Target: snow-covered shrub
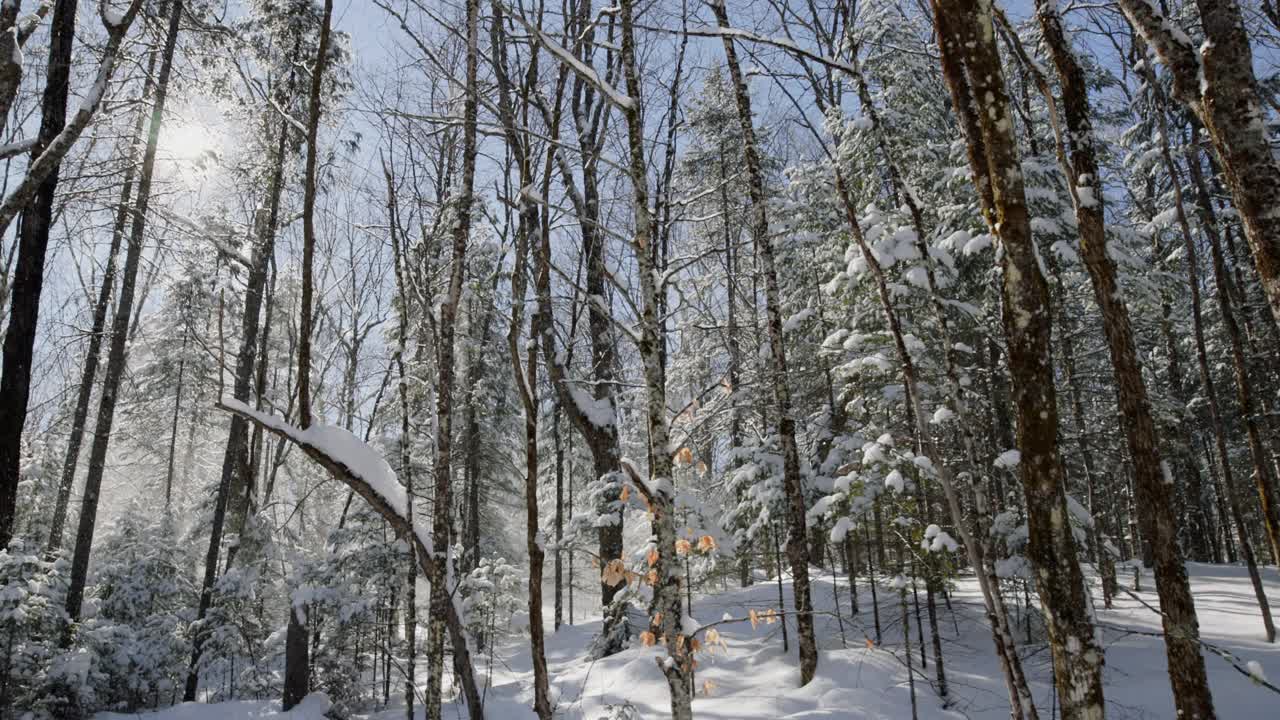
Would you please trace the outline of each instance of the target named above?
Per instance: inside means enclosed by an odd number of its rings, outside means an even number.
[[[64,604],[69,566],[67,561],[60,557],[52,562],[42,559],[39,546],[15,539],[6,551],[0,552],[0,717],[13,708],[33,708],[48,678],[49,668],[55,656],[65,622]]]

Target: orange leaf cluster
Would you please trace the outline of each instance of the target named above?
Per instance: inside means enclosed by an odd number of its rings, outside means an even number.
[[[624,563],[621,559],[612,559],[606,566],[602,574],[602,581],[607,585],[613,587],[628,581],[627,570]]]
[[[690,466],[693,462],[693,455],[691,449],[687,447],[682,447],[677,453],[675,457],[676,464],[680,466]]]

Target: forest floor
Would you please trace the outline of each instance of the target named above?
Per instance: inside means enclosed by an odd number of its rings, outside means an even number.
[[[726,647],[698,654],[696,717],[720,720],[808,719],[847,720],[910,720],[912,712],[898,595],[882,585],[878,591],[883,642],[875,648],[870,587],[859,582],[860,613],[851,623],[847,583],[837,583],[844,620],[834,616],[833,578],[828,574],[813,580],[821,657],[816,679],[800,689],[793,625],[788,625],[790,652],[783,652],[782,623],[736,623],[719,626]],[[598,620],[547,632],[547,652],[556,716],[575,719],[658,718],[668,716],[668,690],[654,659],[662,650],[640,647],[591,663],[585,652],[599,626]],[[1008,720],[1008,703],[974,581],[962,577],[952,595],[951,610],[939,597],[938,610],[949,703],[939,697],[931,649],[928,668],[921,668],[914,607],[911,612],[911,639],[918,719],[959,719]],[[1159,630],[1159,617],[1142,603],[1158,605],[1150,572],[1143,572],[1138,599],[1122,593],[1111,610],[1097,610],[1106,652],[1105,688],[1108,719],[1156,720],[1175,717],[1161,638],[1148,634]],[[1241,567],[1189,564],[1204,641],[1230,652],[1243,669],[1252,661],[1274,684],[1280,677],[1280,645],[1267,645],[1247,574]],[[486,716],[498,720],[533,719],[529,647],[515,634],[494,652],[492,681],[486,692]],[[1219,717],[1245,720],[1274,717],[1280,697],[1212,653],[1205,658]],[[701,624],[778,607],[778,583],[766,580],[746,589],[732,588],[693,599],[693,615]],[[141,716],[147,720],[254,720],[261,718],[320,720],[319,706],[279,715],[276,703],[242,702],[211,705],[185,705]],[[1023,648],[1023,659],[1042,718],[1055,717],[1048,651],[1032,626],[1033,643]],[[1274,608],[1280,602],[1280,573],[1268,567],[1263,576]],[[399,720],[404,714],[394,707],[359,717],[365,720]],[[99,714],[95,720],[124,720],[138,715]],[[1132,569],[1122,568],[1122,585],[1132,589]],[[444,717],[464,717],[458,708],[448,707]],[[783,595],[790,599],[790,585],[783,582]],[[633,715],[620,712],[629,705]]]

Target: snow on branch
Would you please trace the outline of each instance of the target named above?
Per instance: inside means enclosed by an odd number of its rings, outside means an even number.
[[[699,27],[676,30],[670,30],[663,28],[637,25],[638,28],[650,31],[686,34],[690,37],[719,38],[731,38],[751,43],[771,46],[781,49],[797,57],[818,63],[857,76],[859,72],[858,68],[848,62],[806,49],[788,39],[764,36],[739,28]]]
[[[108,30],[108,39],[93,82],[73,117],[32,162],[18,187],[6,197],[0,207],[0,236],[4,233],[15,217],[33,198],[38,188],[59,164],[89,124],[101,103],[118,63],[124,38],[141,6],[141,0],[132,0],[124,13],[107,18],[108,10],[104,7],[103,21]]]
[[[258,411],[237,400],[225,398],[218,403],[219,408],[245,419],[295,444],[309,456],[364,499],[399,532],[408,533],[410,525],[407,515],[407,496],[395,473],[382,455],[347,430],[333,426],[315,425],[305,429],[298,428],[278,417]],[[414,523],[414,535],[419,546],[418,556],[423,564],[422,570],[430,577],[435,566],[430,534],[421,527],[421,523]]]
[[[399,534],[413,537],[416,542],[418,570],[430,579],[447,576],[446,568],[440,566],[448,560],[433,554],[429,530],[409,521],[407,515],[407,492],[400,484],[395,473],[380,453],[344,429],[327,426],[296,427],[281,418],[254,410],[244,403],[231,399],[222,399],[217,407],[251,422],[295,444],[307,455],[368,502]],[[484,713],[476,687],[469,644],[464,627],[464,614],[456,593],[446,586],[449,602],[444,603],[444,619],[468,704],[468,716],[473,720],[482,720]]]
[[[636,104],[633,99],[612,86],[598,75],[596,71],[581,61],[552,38],[533,26],[516,10],[508,8],[509,13],[536,38],[538,42],[554,56],[586,81],[601,91],[613,105],[624,111],[633,110]]]
[[[1131,24],[1154,49],[1156,53],[1172,74],[1174,96],[1189,104],[1199,103],[1201,95],[1201,82],[1203,71],[1199,57],[1191,40],[1183,31],[1171,23],[1150,0],[1118,0],[1118,5]]]
[[[34,146],[36,142],[34,138],[27,139],[5,144],[0,146],[0,159],[5,159],[27,152]]]

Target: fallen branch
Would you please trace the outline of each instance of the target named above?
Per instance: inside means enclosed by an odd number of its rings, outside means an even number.
[[[1236,662],[1236,656],[1229,651],[1212,644],[1199,637],[1194,637],[1195,641],[1206,650],[1224,659],[1233,669],[1249,678],[1253,682],[1280,695],[1280,688]],[[1099,626],[1120,632],[1155,637],[1165,637],[1165,632],[1139,629],[1099,622]],[[1120,590],[1151,611],[1163,617],[1163,612],[1150,604],[1125,587]]]

